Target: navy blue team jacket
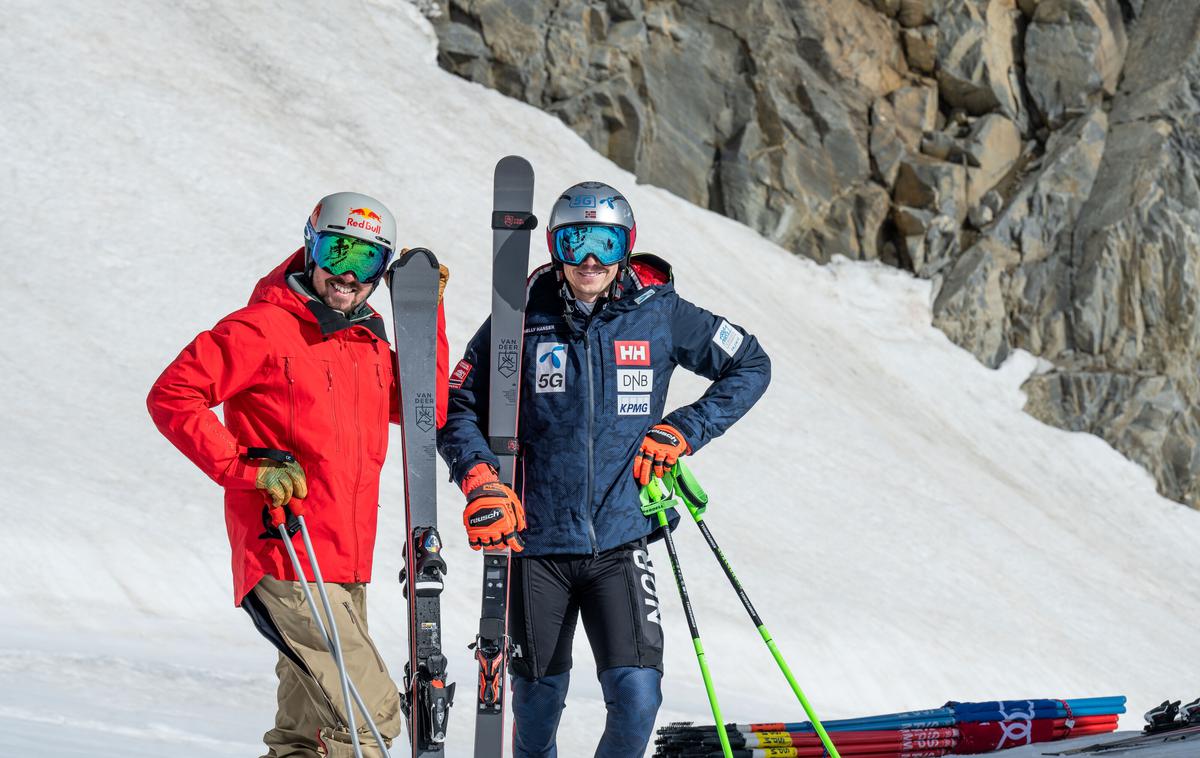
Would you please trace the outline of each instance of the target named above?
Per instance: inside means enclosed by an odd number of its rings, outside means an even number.
[[[755,403],[770,382],[770,360],[755,338],[734,324],[677,296],[668,264],[655,256],[634,255],[618,299],[602,303],[590,318],[575,309],[551,265],[537,270],[530,278],[525,321],[519,423],[520,454],[516,489],[526,509],[525,555],[595,554],[650,534],[657,524],[639,512],[639,487],[632,475],[633,460],[647,431],[661,420],[681,431],[693,453],[723,433]],[[480,461],[499,467],[486,439],[489,394],[490,320],[481,326],[451,376],[447,422],[437,435],[438,449],[457,483]],[[714,381],[698,401],[663,415],[669,380],[677,365]]]

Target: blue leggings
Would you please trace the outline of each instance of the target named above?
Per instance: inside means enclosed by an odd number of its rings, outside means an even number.
[[[605,729],[595,754],[595,758],[642,758],[651,737],[657,712],[662,701],[660,672],[653,668],[617,667],[600,672],[598,678],[604,695],[607,712]],[[513,758],[557,758],[556,733],[565,703],[570,675],[569,671],[534,680],[513,677],[512,704],[514,719]]]

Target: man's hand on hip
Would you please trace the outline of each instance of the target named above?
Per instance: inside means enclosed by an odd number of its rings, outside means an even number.
[[[652,477],[661,478],[677,461],[680,456],[687,454],[689,447],[682,434],[675,428],[667,424],[658,424],[648,431],[634,460],[633,473],[636,480],[643,486],[649,484]]]
[[[260,458],[255,479],[255,487],[268,495],[274,509],[288,504],[293,498],[304,499],[308,493],[305,475],[299,464],[295,460],[285,463]]]

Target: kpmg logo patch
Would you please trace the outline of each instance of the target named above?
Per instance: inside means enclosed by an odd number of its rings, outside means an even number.
[[[650,415],[650,394],[634,395],[630,395],[618,395],[617,402],[617,411],[618,415]]]
[[[558,393],[565,392],[566,378],[565,360],[566,356],[566,345],[561,343],[548,342],[537,344],[535,386],[536,393]]]
[[[722,320],[713,336],[712,341],[720,347],[725,353],[731,357],[735,356],[744,339],[740,331],[732,325],[726,320]]]

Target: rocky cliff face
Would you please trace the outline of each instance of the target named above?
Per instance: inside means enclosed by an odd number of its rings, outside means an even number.
[[[1018,347],[1047,358],[1054,367],[1028,381],[1029,412],[1051,424],[1098,434],[1153,472],[1164,495],[1200,506],[1200,381],[1200,320],[1200,4],[1194,0],[764,0],[750,4],[712,0],[429,0],[443,67],[556,114],[597,149],[648,182],[743,222],[784,246],[822,262],[839,255],[900,265],[935,283],[934,323],[993,367]]]

